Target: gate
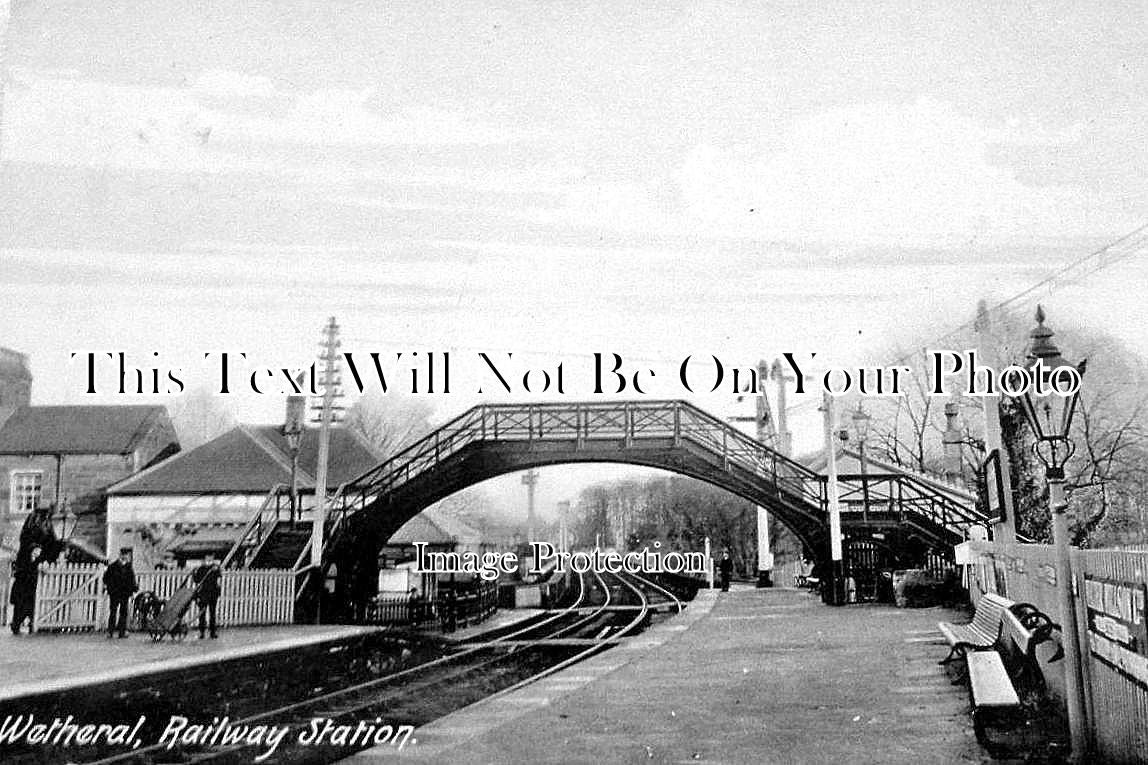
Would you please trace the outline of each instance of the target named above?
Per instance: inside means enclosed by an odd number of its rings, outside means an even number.
[[[891,570],[894,566],[893,556],[888,547],[872,539],[857,539],[848,541],[845,546],[844,555],[847,576],[853,578],[854,584],[855,602],[868,602],[878,600],[881,587],[882,573]]]

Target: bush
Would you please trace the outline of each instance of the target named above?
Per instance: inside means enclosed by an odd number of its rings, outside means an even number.
[[[942,578],[936,578],[920,568],[894,572],[894,597],[897,607],[928,607],[944,604],[948,605],[962,600],[958,574],[955,569],[949,569]]]

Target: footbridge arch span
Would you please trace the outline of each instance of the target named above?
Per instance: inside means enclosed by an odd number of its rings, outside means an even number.
[[[681,400],[578,402],[527,404],[489,404],[476,406],[344,486],[332,508],[326,556],[353,545],[361,555],[379,547],[408,520],[433,503],[461,489],[499,475],[540,466],[589,462],[622,463],[657,468],[705,481],[765,507],[819,557],[828,552],[828,496],[826,476],[788,458],[695,405]],[[882,478],[898,499],[894,522],[913,523],[942,541],[960,541],[966,526],[985,523],[984,518],[906,476]]]

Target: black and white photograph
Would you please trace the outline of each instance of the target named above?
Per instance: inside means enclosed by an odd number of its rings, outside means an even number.
[[[14,765],[223,763],[723,763],[1148,763],[1148,8],[1142,2],[801,3],[790,0],[195,0],[0,0],[0,762]]]

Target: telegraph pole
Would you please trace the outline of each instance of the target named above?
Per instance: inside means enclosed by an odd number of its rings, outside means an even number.
[[[825,446],[827,463],[827,481],[830,548],[830,569],[828,587],[823,587],[823,598],[831,605],[841,605],[845,603],[842,540],[838,478],[834,432],[836,422],[834,397],[825,392],[823,400]]]
[[[339,368],[337,350],[341,344],[338,338],[339,326],[332,316],[324,330],[323,354],[320,359],[324,362],[323,389],[320,412],[320,426],[316,474],[316,504],[313,522],[313,529],[311,553],[311,566],[321,570],[327,509],[327,486],[330,430],[334,419],[334,401],[340,394],[338,390],[339,380],[337,376]]]

